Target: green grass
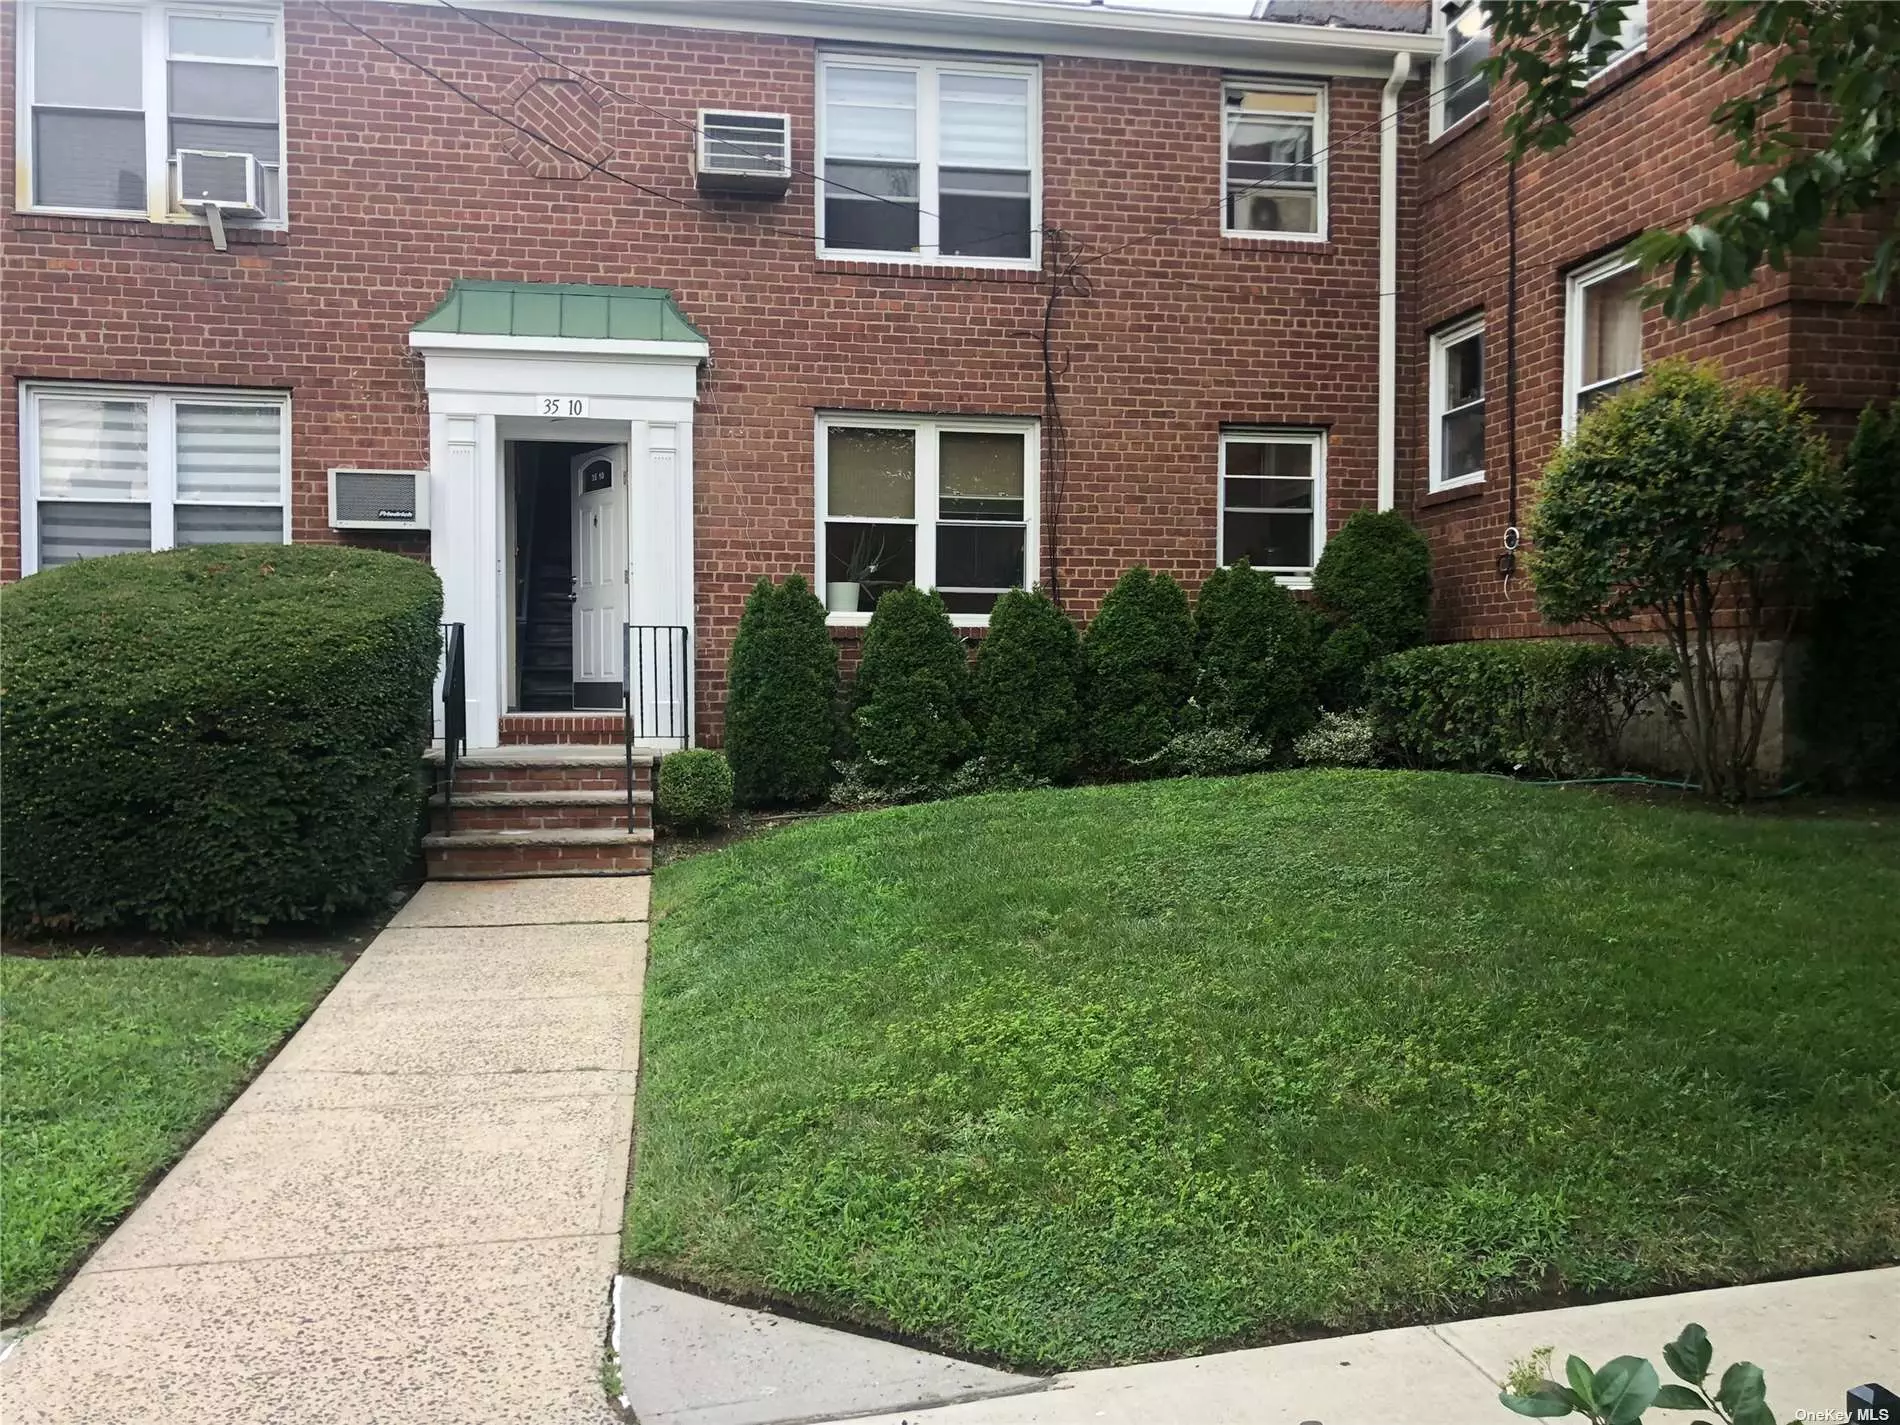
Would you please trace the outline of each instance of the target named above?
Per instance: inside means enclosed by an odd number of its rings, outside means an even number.
[[[246,955],[224,957],[31,959],[0,955],[0,1319],[12,1321],[47,1295],[132,1206],[153,1174],[170,1164],[235,1094],[259,1064],[308,1014],[345,968],[335,955]]]
[[[1900,817],[1753,817],[1463,776],[1326,772],[999,795],[813,822],[667,868],[657,876],[635,1167],[623,1252],[630,1268],[804,1307],[1025,1366],[1074,1368],[1294,1335],[1444,1317],[1585,1293],[1630,1294],[1894,1260],[1900,1245]]]

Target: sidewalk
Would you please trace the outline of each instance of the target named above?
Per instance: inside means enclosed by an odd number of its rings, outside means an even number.
[[[1521,1418],[1499,1406],[1497,1382],[1515,1361],[1543,1344],[1556,1347],[1554,1371],[1561,1380],[1565,1356],[1575,1352],[1596,1368],[1621,1353],[1647,1357],[1668,1381],[1660,1350],[1689,1321],[1700,1321],[1711,1337],[1716,1374],[1735,1360],[1752,1360],[1765,1370],[1768,1402],[1778,1421],[1841,1419],[1847,1389],[1874,1380],[1900,1391],[1900,1267],[1616,1303],[1392,1330],[1181,1360],[1060,1375],[1039,1393],[885,1415],[853,1417],[852,1425],[1355,1425],[1506,1425]],[[1647,1418],[1659,1424],[1700,1418],[1690,1413],[1654,1411]]]
[[[9,1424],[156,1422],[227,1425],[270,1422],[591,1425],[612,1421],[600,1382],[632,1124],[648,883],[643,877],[425,884],[261,1076],[104,1245],[0,1366],[0,1414]]]

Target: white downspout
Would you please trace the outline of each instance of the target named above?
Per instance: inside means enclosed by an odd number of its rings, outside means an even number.
[[[1384,512],[1396,504],[1396,379],[1398,296],[1398,95],[1411,73],[1412,54],[1403,52],[1394,55],[1391,75],[1383,87],[1381,105],[1377,471],[1377,508]]]

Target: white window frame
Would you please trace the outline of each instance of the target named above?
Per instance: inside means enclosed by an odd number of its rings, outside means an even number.
[[[1455,408],[1446,407],[1445,382],[1448,349],[1475,336],[1483,339],[1485,332],[1484,316],[1480,315],[1431,334],[1428,367],[1429,454],[1428,492],[1460,488],[1481,483],[1485,480],[1485,467],[1447,480],[1443,474],[1445,454],[1443,428],[1445,418],[1476,405],[1488,404],[1490,377],[1489,351],[1483,351],[1483,389],[1478,400]]]
[[[1233,444],[1305,444],[1312,449],[1313,492],[1311,558],[1306,566],[1251,566],[1274,576],[1279,583],[1290,589],[1302,590],[1311,588],[1312,575],[1327,540],[1327,431],[1308,428],[1234,426],[1222,429],[1219,440],[1216,523],[1217,563],[1226,568],[1230,562],[1225,545],[1227,450]],[[1309,513],[1297,510],[1288,510],[1284,513]]]
[[[828,261],[898,263],[936,267],[971,267],[1034,270],[1040,267],[1043,169],[1041,64],[934,58],[853,51],[845,52],[820,50],[817,54],[814,129],[816,251]],[[826,197],[824,174],[827,162],[827,73],[834,67],[913,71],[917,76],[918,251],[828,248],[825,235]],[[1027,258],[938,253],[940,192],[938,79],[945,73],[1027,78],[1027,100],[1030,252]]]
[[[1224,80],[1220,90],[1219,199],[1222,237],[1246,240],[1322,243],[1330,241],[1330,206],[1329,195],[1330,169],[1329,137],[1330,85],[1322,81],[1236,76]],[[1231,228],[1227,223],[1229,145],[1228,140],[1228,98],[1235,92],[1316,95],[1313,119],[1313,146],[1315,170],[1316,231],[1310,233]]]
[[[1441,52],[1433,62],[1428,138],[1435,139],[1446,133],[1445,102],[1448,80],[1448,72],[1450,21],[1441,5],[1434,3],[1431,7],[1433,34],[1441,40]],[[1490,101],[1488,90],[1485,102],[1449,126],[1456,128],[1475,121],[1488,111]],[[1466,9],[1481,9],[1483,0],[1467,0]]]
[[[175,548],[176,472],[176,410],[180,405],[267,406],[282,411],[282,438],[280,461],[280,495],[283,543],[291,542],[292,411],[290,393],[226,387],[170,387],[96,383],[35,381],[19,383],[21,509],[21,575],[36,573],[40,567],[40,526],[39,402],[44,399],[89,399],[145,402],[147,410],[147,502],[151,509],[152,550]],[[212,501],[182,501],[227,506],[258,502],[223,499]]]
[[[912,519],[838,516],[840,522],[914,525],[917,531],[913,576],[916,588],[935,589],[939,488],[938,436],[946,433],[1017,434],[1024,436],[1025,588],[1036,584],[1040,567],[1040,423],[1032,419],[892,414],[833,410],[820,413],[815,423],[815,587],[822,597],[825,584],[828,507],[828,431],[833,428],[900,430],[914,432],[914,502]],[[870,612],[827,612],[828,626],[857,627],[870,623]],[[987,628],[989,614],[951,613],[955,627]]]
[[[1566,278],[1562,435],[1567,439],[1574,434],[1580,416],[1580,403],[1584,390],[1581,380],[1584,365],[1585,309],[1589,289],[1637,268],[1638,264],[1619,253],[1579,268]],[[1594,385],[1601,386],[1624,380],[1647,369],[1646,361],[1633,372]]]
[[[290,207],[284,13],[280,3],[168,4],[158,0],[26,0],[16,5],[15,140],[16,212],[133,220],[189,226],[206,226],[209,219],[175,204],[172,153],[170,147],[169,20],[174,17],[272,22],[276,49],[274,61],[216,60],[217,64],[274,66],[277,70],[279,155],[276,184],[284,215],[259,219],[230,218],[226,221],[269,230],[287,230]],[[43,9],[83,9],[134,13],[143,17],[141,86],[145,136],[145,207],[141,209],[95,208],[38,204],[33,201],[34,14]]]

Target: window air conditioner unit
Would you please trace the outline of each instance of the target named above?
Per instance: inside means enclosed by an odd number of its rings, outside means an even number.
[[[187,209],[199,211],[214,207],[224,214],[247,217],[262,217],[263,213],[256,159],[249,153],[180,149],[175,155],[179,202]]]
[[[698,134],[694,166],[697,187],[704,192],[771,197],[783,196],[791,182],[791,119],[788,114],[701,110],[698,114]]]
[[[337,468],[329,471],[329,521],[331,528],[365,530],[426,530],[430,528],[428,502],[428,471],[409,471]]]

